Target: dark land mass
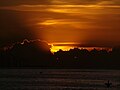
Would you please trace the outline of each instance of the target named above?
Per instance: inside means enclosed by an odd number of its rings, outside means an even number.
[[[1,69],[16,68],[33,68],[50,69],[120,69],[120,48],[113,48],[112,51],[102,50],[92,49],[94,50],[89,51],[86,49],[81,49],[75,48],[68,51],[64,51],[60,50],[54,54],[50,52],[50,47],[52,47],[45,42],[43,42],[38,40],[34,41],[29,41],[25,40],[21,43],[16,43],[11,46],[5,47],[4,49],[0,49],[0,67]]]

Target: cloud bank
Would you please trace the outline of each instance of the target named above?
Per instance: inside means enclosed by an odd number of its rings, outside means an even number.
[[[13,41],[22,40],[26,38],[34,39],[39,38],[39,39],[48,41],[49,43],[56,42],[75,42],[85,44],[99,45],[108,46],[115,46],[120,45],[120,39],[119,41],[120,35],[120,29],[119,25],[120,21],[120,1],[118,0],[66,0],[23,0],[25,1],[17,0],[18,1],[14,0],[11,2],[11,0],[6,0],[4,1],[0,1],[0,14],[1,12],[0,20],[1,18],[0,25],[0,29],[1,29],[0,33],[0,37],[1,41],[0,44],[2,44],[8,41]]]

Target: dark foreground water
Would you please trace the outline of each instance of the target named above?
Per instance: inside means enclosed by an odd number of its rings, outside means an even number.
[[[4,70],[0,70],[0,90],[120,90],[120,71],[118,70],[90,70],[72,69],[2,69]],[[105,84],[109,79],[112,84],[113,85],[109,88],[106,87]]]

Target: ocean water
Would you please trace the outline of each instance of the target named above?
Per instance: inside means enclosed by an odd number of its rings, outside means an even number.
[[[0,72],[0,90],[120,90],[120,70],[90,70],[72,69],[1,69]],[[109,80],[112,84],[110,88],[106,88],[108,87],[104,84]]]

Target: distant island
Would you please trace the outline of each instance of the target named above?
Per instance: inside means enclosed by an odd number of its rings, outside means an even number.
[[[37,40],[30,41],[24,40],[23,42],[15,43],[10,46],[6,47],[0,49],[0,68],[38,68],[55,69],[61,68],[64,69],[73,68],[82,69],[120,69],[120,48],[112,48],[112,50],[110,51],[104,50],[106,49],[98,50],[94,48],[93,50],[82,49],[76,48],[68,50],[70,51],[66,51],[60,50],[58,51],[53,54],[50,50],[51,46],[44,42]]]

